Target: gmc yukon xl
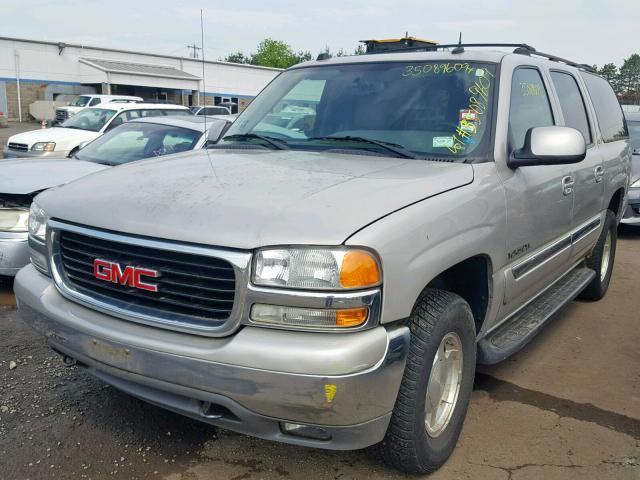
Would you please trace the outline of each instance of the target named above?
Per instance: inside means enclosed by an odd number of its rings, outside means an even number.
[[[433,471],[448,459],[460,434],[472,390],[476,363],[498,363],[525,345],[555,313],[576,297],[593,301],[604,297],[611,279],[616,249],[616,228],[626,202],[631,154],[624,117],[611,86],[588,67],[518,45],[496,52],[459,44],[331,59],[324,56],[284,71],[249,105],[219,143],[206,150],[138,162],[99,172],[36,196],[29,216],[31,263],[19,272],[14,283],[21,319],[42,333],[67,364],[78,364],[106,382],[137,397],[217,426],[271,440],[329,449],[358,449],[378,443],[384,461],[413,474]],[[271,120],[294,106],[306,114],[295,125]]]

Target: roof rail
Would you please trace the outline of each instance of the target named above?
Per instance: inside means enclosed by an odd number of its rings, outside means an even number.
[[[441,44],[429,46],[408,47],[378,51],[367,52],[367,54],[371,54],[420,51],[431,52],[447,49],[474,48],[499,47],[504,48],[514,48],[513,53],[534,56],[542,57],[552,61],[560,62],[568,65],[595,73],[598,73],[593,67],[587,64],[574,62],[557,56],[537,51],[535,48],[525,43],[471,43],[467,44],[461,43],[455,44]]]

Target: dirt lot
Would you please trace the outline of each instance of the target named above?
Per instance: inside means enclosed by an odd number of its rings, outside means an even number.
[[[494,480],[559,479],[640,480],[640,261],[640,231],[622,231],[613,281],[607,297],[599,303],[574,303],[552,322],[527,348],[501,365],[484,369],[478,374],[470,411],[457,449],[447,465],[429,479],[479,479]],[[327,452],[276,444],[212,428],[143,403],[98,382],[77,368],[65,368],[36,333],[23,326],[16,318],[14,307],[0,307],[0,479],[122,479],[155,478],[168,480],[241,479],[380,479],[405,478],[378,463],[374,449],[354,452]],[[10,282],[5,281],[0,287],[4,292],[2,303],[11,303]]]

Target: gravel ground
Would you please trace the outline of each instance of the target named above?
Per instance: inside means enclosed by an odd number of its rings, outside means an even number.
[[[640,264],[640,232],[627,231],[620,240],[616,268],[609,295],[599,303],[574,303],[521,352],[499,366],[484,369],[478,374],[470,410],[460,442],[451,460],[430,479],[498,479],[502,480],[553,479],[640,480],[640,331],[638,327]],[[18,321],[13,305],[0,306],[0,480],[45,479],[132,479],[161,478],[166,480],[243,479],[380,479],[407,478],[379,464],[374,449],[352,452],[330,452],[283,445],[223,431],[141,402],[95,380],[79,367],[66,367],[38,335]],[[2,303],[11,303],[11,281],[1,280]]]

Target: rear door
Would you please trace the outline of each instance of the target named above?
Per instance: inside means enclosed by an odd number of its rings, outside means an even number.
[[[573,167],[569,165],[544,165],[501,170],[506,199],[507,233],[506,243],[507,261],[503,315],[507,315],[524,304],[567,270],[571,246],[570,232],[572,221],[573,195],[571,189],[566,186],[567,178],[571,176]],[[530,128],[557,124],[556,119],[560,116],[557,105],[550,100],[549,86],[542,73],[536,66],[517,67],[512,75],[509,118],[508,148],[510,152],[523,146],[526,133]]]
[[[603,208],[604,184],[604,166],[601,153],[595,141],[595,123],[589,116],[585,100],[586,92],[581,86],[581,82],[575,75],[568,71],[555,69],[550,71],[550,75],[562,116],[560,124],[577,129],[583,134],[587,148],[586,158],[573,166],[572,180],[574,187],[572,234],[572,240],[574,244],[572,252],[572,260],[581,257],[594,243],[597,239],[601,222],[600,214]]]

